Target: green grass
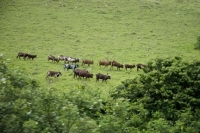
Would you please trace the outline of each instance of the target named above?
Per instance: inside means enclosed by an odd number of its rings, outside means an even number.
[[[67,88],[85,85],[89,89],[98,89],[102,91],[102,95],[106,96],[108,92],[120,84],[122,80],[133,78],[143,71],[137,72],[135,68],[132,72],[123,70],[117,71],[115,67],[113,71],[98,67],[97,62],[102,59],[115,60],[119,62],[132,64],[145,63],[152,59],[159,57],[167,57],[180,56],[189,61],[196,59],[200,59],[200,52],[194,49],[194,43],[196,43],[196,38],[200,33],[200,0],[193,0],[188,2],[185,0],[170,0],[166,1],[160,0],[107,0],[109,1],[95,0],[80,1],[68,0],[6,0],[0,2],[0,53],[4,54],[4,58],[8,60],[9,65],[15,68],[19,67],[24,70],[27,74],[36,79],[45,87],[55,87],[59,90],[67,90]],[[94,78],[89,81],[85,80],[78,80],[69,75],[72,71],[62,71],[63,75],[51,83],[44,79],[48,70],[60,70],[63,66],[63,62],[56,64],[47,61],[47,56],[50,54],[57,56],[61,54],[83,59],[90,59],[94,60],[94,65],[92,66],[91,73],[95,74],[99,72],[111,74],[111,80],[108,80],[108,83],[96,83]],[[16,56],[19,51],[35,54],[39,56],[33,61],[16,60]],[[88,67],[83,68],[88,69]]]

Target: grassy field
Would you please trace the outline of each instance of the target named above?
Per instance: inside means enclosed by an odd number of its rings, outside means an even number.
[[[200,33],[200,0],[142,0],[109,0],[105,1],[101,0],[41,0],[2,0],[0,3],[0,54],[4,54],[4,58],[8,60],[8,64],[13,67],[23,69],[27,74],[36,79],[45,88],[54,87],[58,90],[66,90],[75,87],[84,85],[89,89],[98,89],[102,92],[102,96],[106,96],[108,92],[120,84],[122,80],[133,78],[143,71],[137,72],[135,68],[133,71],[127,71],[123,69],[120,71],[101,68],[96,64],[101,59],[116,60],[121,63],[137,64],[138,63],[147,63],[150,59],[154,59],[158,57],[167,57],[180,56],[189,61],[196,59],[200,59],[200,52],[194,49],[194,43],[196,43],[196,38]],[[69,75],[73,71],[62,71],[62,76],[50,83],[45,78],[47,70],[59,70],[64,67],[63,62],[56,63],[48,62],[46,57],[51,54],[55,56],[64,55],[82,59],[89,59],[94,60],[94,64],[89,72],[95,74],[99,72],[106,74],[110,74],[112,79],[105,83],[96,83],[94,78],[90,80],[78,80]],[[16,56],[18,52],[25,52],[38,55],[35,60],[17,60]],[[84,67],[80,66],[80,68],[90,69],[90,67]]]

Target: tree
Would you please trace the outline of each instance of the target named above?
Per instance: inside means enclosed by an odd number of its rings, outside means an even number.
[[[67,133],[74,132],[87,132],[89,133],[98,130],[97,122],[92,118],[94,114],[90,114],[91,111],[97,114],[98,110],[98,106],[95,105],[100,103],[99,97],[95,97],[97,93],[86,91],[81,87],[76,89],[72,88],[68,95],[64,92],[56,93],[54,88],[41,88],[36,80],[32,79],[19,69],[8,68],[6,62],[0,62],[0,100],[0,128],[2,133],[6,133],[41,132],[69,132]],[[92,108],[95,107],[94,111]]]
[[[192,115],[187,123],[182,121],[189,128],[190,127],[194,129],[193,131],[198,130],[198,126],[193,123],[199,123],[199,116],[198,112],[200,111],[198,106],[200,103],[200,95],[199,97],[200,89],[200,61],[187,62],[182,60],[179,56],[174,58],[169,58],[163,59],[159,58],[152,61],[149,61],[146,69],[143,69],[144,73],[140,74],[137,78],[129,80],[122,82],[122,85],[116,88],[111,95],[114,98],[122,98],[128,99],[132,103],[137,102],[137,104],[142,104],[147,111],[145,121],[149,122],[161,119],[158,121],[165,120],[172,126],[176,126],[177,121],[179,121],[181,117],[183,112],[192,111],[187,115]],[[160,113],[159,117],[155,114]],[[133,112],[137,113],[134,109]],[[184,129],[186,126],[183,126]]]

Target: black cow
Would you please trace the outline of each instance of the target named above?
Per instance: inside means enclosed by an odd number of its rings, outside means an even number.
[[[78,64],[65,64],[64,66],[64,70],[67,69],[67,70],[70,69],[74,70],[79,67]]]
[[[23,57],[25,61],[25,58],[29,55],[27,53],[19,52],[16,58],[22,59],[20,58]]]
[[[73,70],[74,74],[74,78],[77,78],[75,77],[79,76],[79,72],[83,70],[77,69],[75,69]]]
[[[50,77],[54,77],[57,78],[62,75],[61,72],[52,71],[48,71],[47,74],[46,79]]]
[[[37,55],[27,54],[27,58],[29,59],[33,59],[32,60],[37,57]]]
[[[136,65],[125,64],[125,68],[127,71],[127,68],[130,68],[131,71],[135,66]]]
[[[137,67],[137,71],[140,69],[148,67],[145,65],[140,63],[136,65]]]
[[[93,74],[89,73],[86,73],[85,77],[87,78],[85,79],[93,78]]]
[[[107,80],[112,78],[108,75],[106,75],[99,73],[97,74],[96,75],[96,82],[100,80],[98,79],[102,79],[102,83],[104,80],[107,84]]]

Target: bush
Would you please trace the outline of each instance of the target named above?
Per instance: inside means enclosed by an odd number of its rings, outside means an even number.
[[[195,43],[195,49],[200,49],[200,36],[198,36],[197,39],[197,43]]]
[[[200,61],[187,62],[183,61],[179,56],[174,58],[158,59],[151,61],[147,63],[147,68],[142,70],[145,72],[141,74],[137,78],[130,80],[123,81],[121,86],[117,87],[110,95],[114,98],[122,98],[129,99],[130,103],[134,103],[141,104],[145,110],[146,118],[143,114],[143,121],[147,122],[147,130],[156,129],[159,133],[161,129],[168,129],[168,126],[174,126],[176,130],[183,130],[193,132],[200,129],[196,125],[200,122],[199,119],[200,117],[198,112],[200,112],[198,105],[200,104],[200,99],[199,95],[200,91]],[[141,111],[134,110],[135,104],[129,112],[132,112],[138,114],[138,116],[142,116]],[[182,125],[182,129],[178,128],[180,126],[176,125],[179,120]],[[183,114],[185,118],[187,114],[187,119],[181,119]],[[163,125],[157,125],[160,121]],[[172,131],[168,130],[167,133]],[[155,128],[155,124],[157,127]]]

